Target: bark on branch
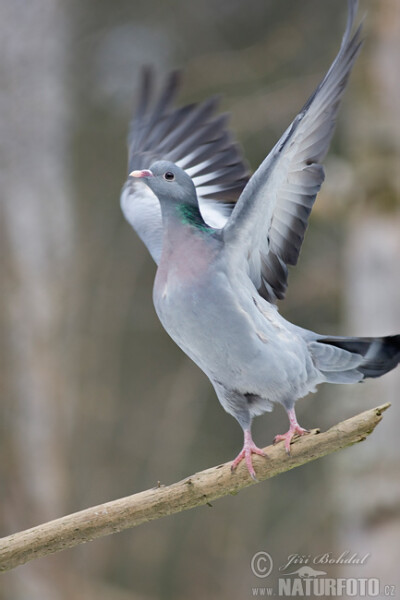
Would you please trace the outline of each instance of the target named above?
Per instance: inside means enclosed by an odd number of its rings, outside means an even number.
[[[229,494],[235,494],[243,488],[256,484],[250,477],[244,464],[240,465],[235,473],[231,473],[229,462],[192,475],[179,482],[166,486],[162,485],[130,496],[95,506],[0,539],[0,571],[8,570],[34,559],[72,547],[112,533],[136,526],[142,523],[208,503]],[[282,443],[265,448],[268,459],[254,455],[254,464],[259,482],[366,439],[382,418],[382,414],[391,404],[386,404],[366,411],[336,425],[324,433],[314,429],[309,435],[296,439],[292,447],[291,456],[287,457]]]

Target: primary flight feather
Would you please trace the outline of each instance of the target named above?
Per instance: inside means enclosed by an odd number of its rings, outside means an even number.
[[[323,80],[270,153],[251,177],[238,149],[226,129],[226,116],[214,116],[217,101],[214,97],[204,103],[172,108],[179,81],[178,73],[172,74],[155,106],[151,108],[152,74],[148,69],[143,72],[142,91],[137,112],[131,124],[128,139],[130,175],[122,191],[121,203],[124,214],[146,245],[158,265],[153,292],[153,300],[159,319],[170,336],[208,376],[223,407],[237,419],[244,432],[244,447],[232,464],[233,469],[244,459],[251,476],[255,478],[251,454],[264,454],[251,439],[251,424],[254,417],[272,409],[274,403],[282,404],[288,414],[290,425],[287,434],[276,436],[275,441],[283,440],[288,454],[293,435],[306,433],[296,420],[295,401],[313,391],[322,382],[353,383],[382,375],[395,367],[400,361],[400,335],[377,338],[326,337],[291,324],[279,314],[275,302],[284,297],[287,286],[287,265],[296,265],[312,207],[324,178],[322,163],[332,137],[339,105],[351,71],[361,46],[360,27],[352,34],[357,5],[357,0],[348,0],[349,10],[347,25],[339,52]]]

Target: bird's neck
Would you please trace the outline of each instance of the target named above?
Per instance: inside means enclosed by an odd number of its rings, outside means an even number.
[[[188,204],[181,203],[175,206],[176,213],[178,218],[183,225],[189,226],[205,232],[211,229],[205,222],[200,212],[198,205]]]
[[[204,220],[200,212],[198,204],[192,202],[170,203],[172,202],[165,203],[161,202],[162,217],[166,227],[166,229],[179,227],[190,228],[200,232],[207,233],[212,232],[212,228],[209,227]]]
[[[201,215],[199,208],[193,203],[164,203],[160,201],[163,221],[163,241],[162,254],[159,269],[160,272],[165,272],[188,259],[188,253],[193,256],[207,254],[206,249],[215,247],[213,243],[210,244],[214,230],[206,224]]]
[[[163,225],[163,233],[162,252],[155,282],[155,290],[165,290],[169,282],[172,287],[177,284],[198,282],[201,277],[208,269],[219,248],[219,241],[213,234],[214,230],[205,223],[198,207],[192,203],[169,203],[165,205],[161,202]]]

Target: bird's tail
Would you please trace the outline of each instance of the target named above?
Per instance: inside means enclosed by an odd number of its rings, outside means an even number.
[[[327,381],[333,383],[351,383],[363,380],[365,378],[376,378],[388,372],[397,366],[400,361],[400,335],[375,338],[335,337],[321,337],[309,344],[310,349],[315,365],[325,376]]]

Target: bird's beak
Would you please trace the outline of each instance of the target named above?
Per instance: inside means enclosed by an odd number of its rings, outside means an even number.
[[[133,170],[129,175],[130,177],[141,178],[153,177],[154,176],[151,170]]]

